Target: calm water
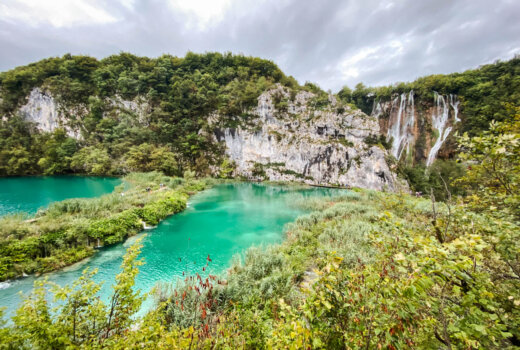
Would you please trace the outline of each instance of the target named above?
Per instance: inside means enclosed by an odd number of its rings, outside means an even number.
[[[25,212],[33,215],[39,208],[44,207],[55,201],[59,201],[70,198],[87,197],[96,197],[113,191],[114,187],[120,184],[121,180],[117,178],[91,177],[67,176],[56,176],[52,177],[24,177],[0,178],[0,216],[10,213],[19,212]]]
[[[216,274],[223,272],[229,265],[233,255],[242,252],[250,246],[280,242],[283,238],[283,226],[305,212],[296,204],[312,197],[337,195],[343,191],[317,188],[298,190],[288,187],[241,183],[220,185],[191,197],[187,210],[165,220],[156,228],[146,232],[141,255],[145,262],[141,269],[136,281],[136,287],[147,293],[158,281],[175,283],[182,275],[183,271],[200,272],[209,254],[212,260],[206,272]],[[94,280],[105,283],[101,292],[103,298],[107,300],[126,248],[135,240],[134,236],[125,243],[103,249],[90,259],[59,272],[48,275],[50,281],[63,285],[77,278],[85,267],[100,269]],[[11,281],[9,287],[0,290],[0,307],[6,306],[8,316],[16,309],[20,299],[18,293],[30,291],[34,281],[34,276],[19,280]],[[152,303],[152,298],[148,298],[144,308],[149,307]]]

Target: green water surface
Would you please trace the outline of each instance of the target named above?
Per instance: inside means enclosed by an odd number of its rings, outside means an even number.
[[[121,180],[117,178],[101,177],[65,176],[50,176],[48,177],[22,177],[0,178],[0,216],[12,213],[23,212],[33,214],[40,208],[48,206],[51,202],[64,200],[69,198],[88,197],[96,197],[113,191],[114,187],[120,184]]]
[[[331,196],[344,193],[340,190],[331,190],[320,188],[297,189],[293,187],[288,187],[246,183],[236,183],[217,186],[191,197],[186,210],[163,221],[157,228],[147,231],[143,243],[141,257],[145,263],[140,269],[135,286],[146,293],[159,281],[175,284],[183,275],[183,271],[202,273],[208,254],[212,260],[205,273],[220,274],[228,267],[233,256],[254,245],[270,244],[282,241],[284,225],[304,213],[300,204],[314,197]],[[96,282],[104,282],[101,292],[103,300],[107,300],[126,249],[136,238],[133,237],[123,244],[116,245],[102,249],[94,257],[59,272],[48,275],[49,280],[64,285],[79,277],[84,267],[97,268]],[[4,284],[0,293],[0,307],[7,307],[7,315],[11,315],[19,304],[19,291],[26,293],[31,290],[35,277],[28,277]],[[148,298],[143,309],[149,308],[152,303],[152,298]]]

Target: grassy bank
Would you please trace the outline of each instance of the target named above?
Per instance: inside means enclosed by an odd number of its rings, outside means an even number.
[[[186,206],[186,199],[192,194],[205,188],[209,184],[203,180],[185,180],[181,178],[166,177],[159,173],[134,173],[123,178],[123,184],[117,187],[113,193],[96,198],[80,199],[70,199],[53,203],[47,209],[38,212],[34,218],[28,220],[22,215],[7,216],[0,218],[0,281],[18,277],[24,274],[41,273],[55,270],[74,263],[94,254],[96,247],[122,242],[129,236],[136,234],[143,229],[143,222],[149,225],[154,225],[168,216],[183,210]]]
[[[519,343],[520,297],[520,262],[518,258],[520,229],[515,224],[472,212],[460,204],[433,204],[430,200],[408,196],[359,190],[338,198],[313,201],[314,212],[298,219],[288,227],[287,238],[283,244],[264,249],[251,248],[242,261],[237,259],[225,277],[187,278],[186,284],[172,293],[158,292],[158,298],[163,304],[157,313],[146,320],[150,326],[148,333],[133,333],[119,344],[150,342],[158,347],[174,344],[173,348],[209,348],[218,347],[291,349],[398,348],[444,349],[453,348],[514,348]]]
[[[520,323],[519,227],[509,222],[471,211],[463,204],[444,204],[410,196],[357,190],[348,192],[343,196],[316,200],[306,204],[315,211],[298,219],[288,226],[286,240],[281,244],[265,248],[250,248],[242,260],[238,257],[224,276],[207,275],[202,271],[192,276],[187,275],[183,285],[173,289],[163,286],[156,290],[157,307],[142,318],[132,319],[145,297],[131,289],[140,264],[136,244],[127,253],[110,302],[105,305],[96,296],[99,286],[89,280],[93,272],[85,271],[83,277],[69,287],[53,287],[55,299],[62,302],[51,317],[41,282],[30,297],[26,298],[13,320],[14,326],[0,328],[0,342],[19,348],[60,348],[125,349],[133,348],[196,349],[229,348],[279,349],[404,349],[408,348],[427,349],[512,349],[518,346]],[[113,314],[123,321],[114,325]]]

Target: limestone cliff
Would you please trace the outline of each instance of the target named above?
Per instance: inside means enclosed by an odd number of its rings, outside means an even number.
[[[51,132],[58,128],[64,128],[71,137],[79,138],[80,132],[78,128],[73,127],[70,123],[71,119],[66,117],[64,111],[60,109],[58,104],[50,93],[43,91],[39,88],[34,88],[27,98],[27,102],[19,110],[19,114],[26,120],[35,123],[39,130],[47,132]]]
[[[82,120],[88,113],[88,107],[83,105],[67,106],[58,103],[49,91],[43,90],[39,88],[34,88],[28,96],[25,104],[19,108],[18,113],[26,120],[34,123],[39,130],[45,132],[51,132],[58,128],[64,128],[69,136],[80,139],[83,127]],[[136,117],[135,122],[141,126],[146,126],[147,122],[147,116],[150,112],[150,107],[146,100],[142,98],[137,98],[131,101],[125,100],[118,96],[107,99],[107,105],[111,107],[105,112],[109,113],[113,112],[118,113],[124,112],[129,113]]]
[[[380,126],[376,117],[369,116],[358,110],[337,106],[335,98],[330,96],[327,106],[320,108],[314,107],[314,94],[304,91],[295,94],[279,84],[277,87],[263,93],[258,99],[258,106],[247,112],[250,118],[246,123],[240,122],[239,126],[231,127],[225,123],[226,117],[215,114],[208,118],[208,130],[216,142],[224,143],[227,156],[236,164],[235,175],[255,180],[298,181],[316,185],[335,185],[394,190],[399,187],[395,175],[390,169],[386,161],[388,154],[386,150],[378,146],[368,145],[364,140],[370,136],[379,135]],[[47,92],[35,87],[28,97],[26,103],[17,111],[27,120],[35,123],[41,131],[50,132],[59,127],[65,128],[70,136],[80,139],[83,131],[82,119],[88,114],[87,106],[62,106]],[[151,107],[145,99],[139,97],[131,102],[116,96],[106,101],[105,115],[112,113],[126,113],[139,127],[147,127]],[[282,99],[285,103],[277,104]]]
[[[253,125],[231,128],[215,129],[215,136],[217,140],[225,143],[227,156],[236,163],[236,175],[244,176],[251,179],[267,179],[277,181],[301,181],[309,184],[353,186],[366,188],[395,190],[397,186],[395,174],[390,170],[386,161],[387,151],[377,146],[370,146],[365,143],[365,138],[371,135],[379,135],[379,126],[377,118],[369,116],[358,110],[335,108],[335,100],[332,96],[329,106],[321,110],[312,107],[313,94],[305,91],[299,93],[291,100],[289,91],[281,86],[264,93],[258,98],[258,105],[252,112],[254,119]],[[288,101],[286,108],[277,109],[274,101],[281,98]],[[219,116],[213,116],[212,124],[219,125]]]

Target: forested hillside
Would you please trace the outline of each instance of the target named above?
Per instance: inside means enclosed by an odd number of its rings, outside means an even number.
[[[225,146],[215,140],[214,133],[220,128],[248,125],[253,133],[259,127],[251,111],[260,95],[278,84],[288,89],[289,98],[274,95],[274,114],[291,113],[286,109],[298,92],[305,90],[315,94],[308,104],[316,110],[327,108],[341,116],[346,109],[359,108],[370,115],[376,102],[387,101],[413,90],[419,122],[415,130],[414,161],[402,156],[398,170],[412,185],[415,190],[426,192],[432,187],[442,190],[443,184],[438,174],[443,174],[443,178],[459,177],[464,171],[452,161],[458,149],[455,131],[475,136],[485,131],[492,120],[502,121],[511,119],[520,100],[520,58],[488,65],[461,73],[427,76],[412,82],[372,88],[359,83],[353,91],[346,87],[337,94],[337,104],[333,108],[329,95],[310,82],[301,87],[294,78],[286,76],[273,62],[256,58],[217,53],[197,54],[189,53],[183,58],[165,55],[154,59],[123,53],[100,60],[86,56],[66,55],[60,58],[51,58],[0,73],[0,175],[47,174],[76,173],[102,175],[121,175],[129,172],[158,170],[170,175],[181,175],[186,170],[193,170],[199,175],[221,175],[225,177],[232,173],[233,165],[225,156]],[[420,116],[421,111],[432,110],[434,91],[442,96],[457,95],[460,100],[460,120],[439,151],[440,160],[433,164],[431,179],[424,165],[427,150],[439,136],[432,128],[430,119]],[[61,122],[45,131],[26,115],[40,113],[38,104],[22,111],[33,93],[37,98],[51,100]],[[365,144],[390,149],[394,140],[376,135],[365,140]],[[312,110],[306,118],[313,118]],[[303,178],[308,174],[298,174]]]
[[[460,132],[468,132],[471,137],[480,134],[483,130],[487,130],[492,120],[499,121],[510,119],[516,113],[512,107],[520,105],[520,57],[516,57],[508,61],[484,65],[478,68],[459,73],[430,75],[419,78],[415,81],[406,83],[402,82],[380,87],[368,87],[361,83],[357,85],[354,90],[346,87],[339,91],[338,96],[345,101],[356,105],[369,115],[373,111],[374,101],[389,99],[397,94],[407,93],[412,89],[417,99],[424,105],[431,104],[434,91],[442,95],[457,94],[462,100]]]
[[[413,191],[428,194],[432,191],[440,199],[446,199],[445,185],[454,194],[464,194],[466,190],[454,181],[464,175],[467,165],[460,162],[459,153],[465,149],[461,147],[459,137],[466,133],[470,136],[481,135],[489,129],[492,121],[512,121],[520,104],[520,58],[516,57],[508,61],[494,63],[460,73],[444,74],[426,76],[409,83],[396,83],[390,86],[370,87],[359,84],[352,90],[345,86],[337,95],[345,103],[353,103],[368,114],[377,115],[382,128],[381,132],[389,144],[399,151],[399,159],[395,159],[397,172],[408,181]],[[441,139],[436,150],[438,154],[431,155],[434,143]],[[381,111],[380,106],[386,107],[386,111]]]
[[[207,124],[207,117],[214,112],[230,118],[225,123],[232,125],[248,119],[247,110],[257,103],[257,97],[276,82],[297,89],[299,84],[291,77],[286,77],[274,63],[262,59],[228,54],[210,53],[201,55],[189,53],[183,58],[164,55],[154,60],[124,53],[99,60],[91,57],[66,55],[60,58],[50,58],[0,74],[0,113],[3,117],[0,123],[0,175],[38,174],[56,174],[72,172],[99,174],[121,174],[130,171],[160,170],[168,174],[181,174],[183,169],[195,169],[202,173],[207,172],[209,165],[220,165],[222,154],[208,137],[199,133]],[[78,131],[78,138],[72,137],[63,129],[57,129],[52,133],[40,132],[17,113],[33,89],[37,87],[50,93],[59,105],[68,127]],[[122,112],[113,104],[115,100],[142,102],[146,107],[146,120],[138,121],[136,115],[126,110]]]

